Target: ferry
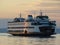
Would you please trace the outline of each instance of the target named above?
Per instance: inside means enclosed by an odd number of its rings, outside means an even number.
[[[55,34],[56,21],[51,21],[48,16],[44,15],[46,16],[44,16],[41,11],[39,16],[38,14],[37,16],[33,18],[33,16],[32,15],[28,15],[28,17],[26,19],[22,17],[21,17],[21,13],[20,16],[20,17],[12,19],[14,20],[9,22],[8,23],[8,33],[9,33],[16,36],[38,36],[42,35],[45,36],[49,36]]]

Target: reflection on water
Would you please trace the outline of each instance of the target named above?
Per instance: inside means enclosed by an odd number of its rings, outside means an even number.
[[[56,36],[51,36],[51,37],[20,37],[20,36],[11,36],[11,35],[8,35],[6,34],[6,35],[4,34],[4,35],[0,35],[0,45],[56,45],[56,41],[60,39],[58,39],[56,40]],[[5,36],[4,35],[5,35]]]

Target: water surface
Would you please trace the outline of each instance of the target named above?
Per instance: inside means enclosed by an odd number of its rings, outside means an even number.
[[[7,33],[0,33],[0,45],[60,45],[60,34],[57,34],[50,37],[25,37],[17,36],[13,36]]]

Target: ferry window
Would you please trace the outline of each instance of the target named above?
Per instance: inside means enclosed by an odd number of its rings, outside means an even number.
[[[41,25],[41,23],[31,23],[31,25]]]

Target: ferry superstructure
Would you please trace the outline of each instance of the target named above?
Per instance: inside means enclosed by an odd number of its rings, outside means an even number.
[[[42,12],[41,13],[40,11],[41,15],[39,15],[34,18],[33,17],[32,15],[28,15],[27,19],[21,17],[21,13],[19,18],[15,18],[13,21],[9,22],[8,23],[8,33],[9,33],[13,35],[51,35],[55,33],[56,21],[50,21],[50,20],[48,16],[44,16],[43,17]]]

